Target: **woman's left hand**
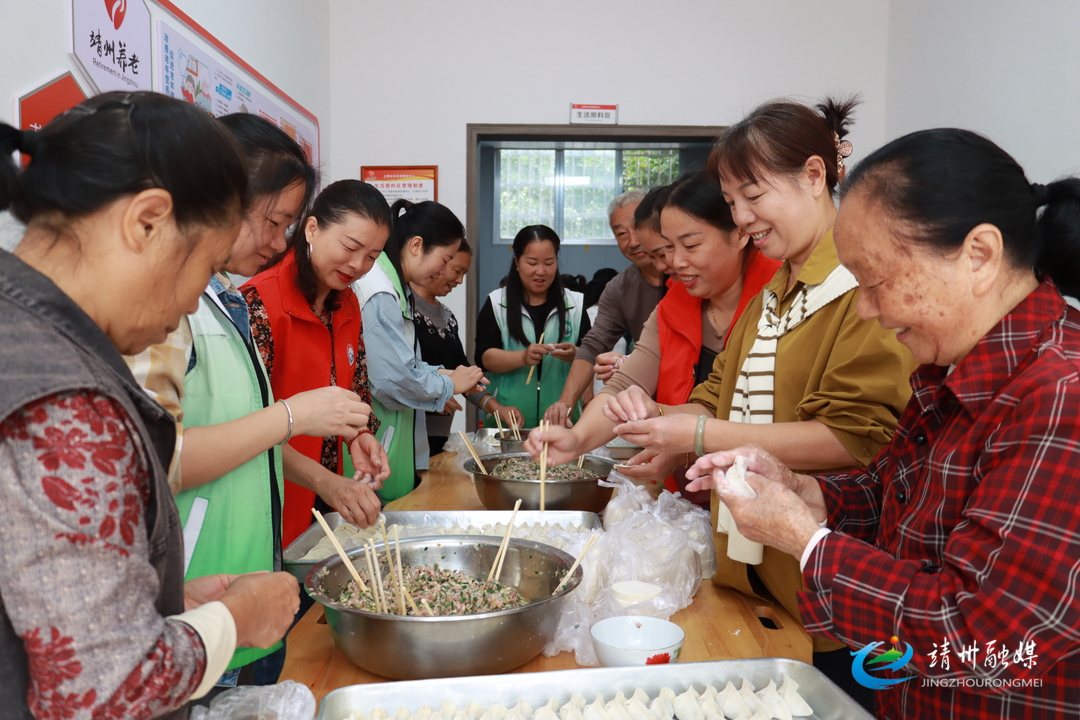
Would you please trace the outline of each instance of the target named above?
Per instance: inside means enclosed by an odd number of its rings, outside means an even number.
[[[327,472],[329,476],[321,484],[319,495],[325,502],[339,512],[345,521],[362,528],[369,527],[377,521],[381,508],[381,501],[370,485],[353,479]]]
[[[747,481],[757,494],[753,499],[733,494],[727,484],[714,476],[714,482],[718,496],[727,506],[736,522],[739,532],[749,539],[775,548],[799,559],[811,538],[820,527],[809,507],[797,495],[782,484],[749,471],[746,476]]]
[[[228,574],[214,574],[194,578],[184,583],[184,610],[186,611],[194,609],[206,603],[218,600],[223,596],[229,585],[237,576]]]
[[[391,471],[385,450],[372,432],[366,432],[359,435],[350,444],[349,448],[354,467],[357,472],[356,480],[360,480],[375,490],[381,489],[384,481],[389,477]]]
[[[685,453],[693,450],[698,419],[698,415],[678,414],[672,414],[661,417],[656,417],[646,420],[624,423],[615,427],[614,431],[624,440],[652,450],[674,453]]]
[[[573,343],[567,342],[550,345],[552,358],[553,357],[568,363],[573,361],[576,355],[577,348]]]

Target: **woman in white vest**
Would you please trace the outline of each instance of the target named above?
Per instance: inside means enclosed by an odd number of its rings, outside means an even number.
[[[464,226],[446,206],[430,201],[415,204],[400,199],[391,206],[392,228],[384,249],[372,269],[353,285],[362,309],[363,330],[374,410],[381,423],[376,436],[386,450],[390,465],[390,477],[384,481],[379,494],[384,504],[405,495],[419,484],[419,471],[429,468],[426,412],[444,412],[454,395],[472,392],[485,383],[480,367],[462,366],[450,370],[430,365],[423,361],[416,338],[410,285],[427,286],[445,274],[464,237]]]
[[[379,502],[372,488],[333,473],[286,444],[294,433],[314,436],[355,435],[368,423],[371,408],[351,391],[337,387],[322,388],[275,401],[259,352],[252,341],[247,304],[227,273],[251,277],[277,252],[285,250],[285,230],[301,216],[316,185],[316,173],[297,144],[275,125],[252,115],[234,114],[219,119],[235,137],[248,160],[249,204],[241,230],[222,269],[213,275],[195,313],[186,316],[165,342],[127,360],[137,381],[177,418],[177,451],[170,477],[184,530],[185,576],[281,570],[282,507],[285,478],[312,490],[354,522],[366,526],[378,518]],[[281,645],[265,650],[244,647],[236,652],[218,686],[276,683],[285,655]]]
[[[589,320],[585,314],[582,294],[564,289],[558,267],[559,236],[548,226],[532,225],[520,230],[513,241],[513,258],[506,286],[490,293],[478,317],[475,352],[478,362],[488,373],[491,383],[489,389],[502,405],[519,411],[527,428],[535,427],[545,410],[559,399],[579,342],[589,329]],[[494,419],[489,419],[487,424],[494,425]]]
[[[866,465],[891,438],[911,391],[906,380],[916,365],[894,333],[858,316],[858,287],[853,276],[839,263],[831,232],[837,211],[833,197],[852,146],[844,140],[855,101],[826,101],[814,108],[791,102],[771,102],[756,109],[719,139],[710,158],[710,168],[718,177],[735,222],[765,256],[785,261],[774,277],[750,303],[734,327],[706,382],[695,388],[687,405],[661,408],[636,387],[623,392],[604,409],[622,437],[649,449],[633,462],[649,459],[664,475],[698,455],[755,443],[800,470],[850,468]],[[753,594],[771,594],[798,618],[796,594],[804,587],[798,559],[742,538],[716,494],[712,498],[719,566],[714,582]],[[814,636],[814,662],[848,693],[869,704],[868,691],[851,678],[851,656],[842,644]],[[549,461],[560,462],[559,453],[549,453]]]

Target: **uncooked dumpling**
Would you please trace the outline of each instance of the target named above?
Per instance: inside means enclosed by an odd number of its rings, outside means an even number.
[[[743,720],[752,714],[752,710],[747,707],[739,691],[734,687],[733,683],[729,681],[723,690],[718,694],[716,702],[723,712],[726,717],[735,720]]]
[[[625,709],[631,720],[655,720],[652,714],[644,703],[639,700],[635,696],[630,699]]]
[[[813,710],[805,700],[798,692],[798,684],[785,673],[779,691],[781,696],[787,704],[789,710],[794,717],[805,717],[813,714]]]
[[[637,687],[629,699],[630,702],[636,701],[647,707],[650,701],[649,694],[645,692],[642,688]]]
[[[626,698],[620,691],[616,697],[605,706],[609,716],[610,720],[631,720],[626,708]]]
[[[735,495],[752,498],[756,497],[756,493],[746,480],[747,470],[747,458],[743,456],[737,456],[733,464],[727,471],[725,475],[725,483]]]
[[[690,689],[676,697],[673,704],[676,717],[680,720],[704,720],[704,715],[697,701],[697,694],[692,687]]]
[[[780,720],[792,720],[792,716],[787,705],[778,692],[774,681],[770,679],[769,683],[763,690],[756,693],[760,699],[768,708],[773,718]]]
[[[470,701],[465,709],[466,720],[478,720],[483,715],[485,711],[484,707],[475,701]]]
[[[585,720],[610,720],[602,695],[597,695],[593,702],[586,706],[582,714]]]

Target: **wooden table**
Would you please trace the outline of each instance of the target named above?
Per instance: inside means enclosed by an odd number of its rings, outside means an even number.
[[[720,588],[705,579],[691,605],[670,617],[687,632],[680,660],[684,662],[765,657],[788,657],[811,662],[812,647],[810,638],[794,619],[779,605],[751,598],[734,591]],[[287,654],[281,680],[290,679],[307,685],[318,700],[334,689],[355,684],[389,681],[353,665],[333,642],[320,605],[315,605],[290,632],[287,643]],[[386,510],[483,510],[470,477],[458,468],[456,455],[444,453],[433,459],[431,470],[423,474],[422,484],[411,493],[387,505]],[[531,672],[580,668],[572,653],[564,652],[549,658],[541,655],[513,672]]]

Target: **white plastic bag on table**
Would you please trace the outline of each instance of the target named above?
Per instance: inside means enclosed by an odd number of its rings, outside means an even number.
[[[617,470],[613,469],[606,480],[597,481],[603,486],[616,488],[615,494],[604,510],[604,528],[608,529],[615,523],[626,517],[631,513],[648,507],[653,503],[653,499],[648,490],[641,486],[636,484]]]
[[[665,619],[690,604],[700,585],[702,576],[701,553],[712,546],[711,528],[708,514],[684,500],[667,493],[663,501],[653,501],[648,491],[613,473],[608,479],[620,489],[605,511],[605,532],[582,562],[585,570],[585,580],[565,601],[556,635],[543,651],[549,657],[563,651],[573,651],[579,665],[597,665],[589,629],[597,620],[618,615],[641,615]],[[623,608],[613,597],[611,585],[624,580],[637,580],[660,586],[661,592],[655,597]],[[576,557],[588,536],[582,535],[564,550]]]
[[[457,458],[458,466],[461,467],[463,462],[468,459],[471,459],[471,455],[460,435],[452,432],[444,446],[443,451],[457,453]],[[493,445],[482,441],[475,441],[473,432],[465,434],[470,440],[474,449],[481,457],[491,454],[496,454],[501,452],[501,447],[497,443]]]
[[[702,578],[711,578],[717,570],[717,563],[710,512],[681,497],[679,493],[673,494],[664,490],[655,501],[654,512],[666,521],[683,530],[688,534],[690,547],[699,555],[701,566]]]
[[[193,707],[190,716],[190,720],[313,720],[317,706],[315,698],[310,689],[304,685],[288,679],[275,685],[259,686],[242,686],[223,692],[211,701],[209,708],[199,706]]]

